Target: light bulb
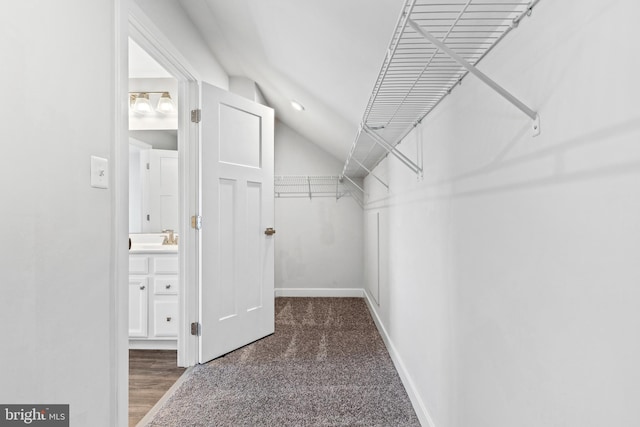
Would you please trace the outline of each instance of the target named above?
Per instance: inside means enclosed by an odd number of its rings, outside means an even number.
[[[168,92],[163,92],[159,100],[157,105],[156,110],[162,113],[170,113],[174,111],[174,105],[170,95]]]
[[[139,93],[135,98],[133,106],[133,110],[138,113],[143,114],[150,113],[153,109],[150,102],[148,93]]]

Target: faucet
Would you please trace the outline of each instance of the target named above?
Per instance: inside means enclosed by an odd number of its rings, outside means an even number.
[[[164,239],[162,243],[162,245],[177,245],[178,243],[178,237],[174,235],[174,231],[170,229],[165,229],[167,230],[162,230],[163,233],[168,233],[169,235],[164,237]]]

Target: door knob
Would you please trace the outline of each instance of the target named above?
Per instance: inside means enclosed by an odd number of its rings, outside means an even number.
[[[264,234],[270,236],[276,233],[276,230],[272,228],[267,228],[264,233],[266,233]]]

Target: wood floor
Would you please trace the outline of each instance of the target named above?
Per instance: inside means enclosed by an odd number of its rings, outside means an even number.
[[[173,350],[129,350],[129,426],[135,426],[177,380],[185,370],[176,366],[177,352]]]

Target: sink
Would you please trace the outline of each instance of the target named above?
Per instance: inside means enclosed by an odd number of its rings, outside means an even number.
[[[162,242],[167,235],[163,233],[150,233],[146,234],[130,234],[132,244],[131,246],[130,253],[161,253],[163,252],[174,253],[178,252],[178,245],[163,245]]]

